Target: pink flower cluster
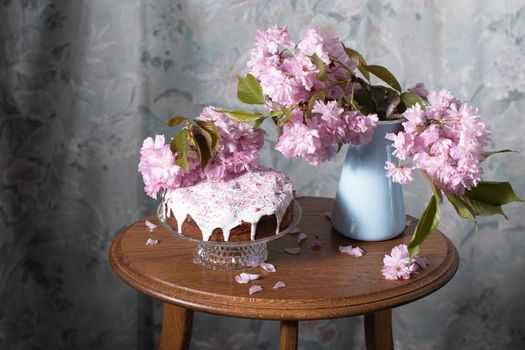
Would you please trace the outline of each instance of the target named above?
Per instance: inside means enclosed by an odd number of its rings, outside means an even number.
[[[186,171],[175,165],[175,157],[171,151],[169,144],[165,144],[165,137],[157,134],[154,141],[150,136],[144,140],[140,153],[140,161],[138,167],[139,172],[142,174],[146,193],[153,198],[156,198],[158,191],[192,185],[200,180],[200,176],[196,160],[190,158],[190,170]]]
[[[223,179],[257,168],[259,165],[258,153],[264,142],[263,130],[254,130],[250,124],[234,122],[223,113],[215,111],[216,108],[211,106],[203,109],[202,113],[197,118],[197,120],[209,121],[213,121],[219,131],[220,136],[219,143],[219,150],[204,171],[206,178]]]
[[[264,94],[268,99],[268,106],[273,110],[278,109],[283,106],[288,108],[301,102],[307,102],[314,93],[322,89],[328,90],[328,99],[339,99],[343,93],[350,93],[349,89],[345,90],[336,84],[337,79],[350,79],[350,72],[337,62],[344,64],[350,69],[355,68],[355,63],[345,53],[341,44],[337,38],[331,37],[314,28],[310,28],[306,30],[300,43],[296,45],[290,38],[286,27],[280,28],[275,26],[263,31],[257,31],[255,37],[255,46],[250,53],[251,58],[248,64],[251,74],[259,80]],[[312,62],[311,57],[315,55],[327,66],[327,81],[321,81],[315,76],[319,71],[318,67]]]
[[[458,195],[462,195],[466,189],[476,186],[481,180],[483,171],[480,164],[485,158],[481,149],[489,142],[490,133],[486,126],[480,119],[475,108],[454,98],[449,91],[443,90],[438,92],[433,91],[428,94],[428,103],[423,110],[417,103],[403,114],[407,121],[403,123],[404,131],[394,134],[387,134],[386,138],[393,141],[394,153],[401,161],[400,166],[387,161],[385,168],[388,174],[395,182],[406,183],[412,181],[412,170],[419,169],[429,176],[433,183],[444,192]],[[413,164],[407,163],[410,158]]]
[[[336,101],[323,102],[317,100],[312,111],[314,115],[304,123],[303,114],[300,110],[293,110],[291,119],[285,124],[283,132],[275,148],[281,152],[287,158],[300,157],[305,159],[312,165],[317,165],[332,158],[336,152],[336,145],[350,143],[355,144],[366,143],[370,141],[373,135],[373,131],[378,119],[376,115],[365,116],[355,111],[346,111],[338,106]]]
[[[412,263],[409,263],[409,253],[406,244],[402,244],[394,247],[391,251],[390,255],[384,255],[382,273],[385,278],[389,280],[409,279],[412,273],[421,269],[425,269],[428,265],[428,261],[424,258],[417,256],[413,257]]]
[[[300,157],[305,159],[313,166],[332,158],[336,151],[336,144],[352,143],[356,144],[368,142],[371,138],[378,119],[376,115],[365,116],[355,111],[345,111],[335,100],[351,92],[351,87],[343,89],[339,83],[343,79],[351,79],[351,72],[355,67],[354,61],[348,58],[339,40],[311,27],[306,30],[301,41],[297,45],[290,39],[286,28],[272,27],[265,31],[257,31],[255,38],[255,46],[251,51],[251,59],[248,63],[251,73],[260,83],[269,108],[274,111],[283,108],[293,109],[291,117],[284,126],[283,133],[278,142],[276,149],[282,152],[286,158]],[[312,96],[322,90],[326,92],[328,102],[317,101],[310,115],[296,107],[302,104],[307,104]],[[326,79],[318,80],[319,69],[311,60],[314,53],[326,66]]]
[[[155,199],[158,192],[193,185],[205,178],[222,179],[259,167],[258,153],[264,142],[262,130],[254,131],[250,125],[233,122],[222,113],[214,111],[214,107],[206,107],[197,120],[213,121],[219,131],[219,149],[203,172],[200,167],[194,153],[189,151],[189,159],[190,169],[185,171],[175,164],[175,155],[171,152],[169,144],[165,144],[165,139],[163,135],[157,135],[154,140],[150,137],[146,138],[140,151],[140,159],[138,170],[142,174],[146,193]]]

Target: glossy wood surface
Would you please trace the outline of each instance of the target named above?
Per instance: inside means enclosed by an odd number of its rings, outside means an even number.
[[[395,281],[385,280],[381,273],[383,257],[396,245],[409,242],[417,220],[409,217],[409,225],[403,234],[391,240],[382,242],[356,242],[341,236],[331,228],[330,221],[322,214],[331,210],[333,199],[310,197],[299,198],[303,213],[303,217],[299,225],[301,231],[308,234],[308,239],[301,244],[302,249],[299,255],[286,254],[283,248],[296,246],[297,235],[287,235],[268,244],[269,256],[267,261],[275,265],[277,273],[268,273],[259,268],[253,269],[252,273],[262,273],[264,278],[247,284],[239,284],[234,281],[235,272],[213,271],[192,263],[193,245],[168,233],[160,227],[150,232],[142,220],[130,226],[115,239],[110,250],[110,261],[117,274],[132,287],[154,298],[189,309],[230,316],[263,319],[290,320],[322,319],[344,317],[387,309],[413,301],[431,293],[443,286],[454,274],[458,266],[458,256],[455,247],[439,230],[430,235],[420,252],[430,263],[426,269],[409,280]],[[357,258],[338,252],[338,245],[358,245],[366,251],[363,257]],[[257,283],[264,289],[260,293],[248,295],[248,287]],[[284,281],[288,287],[273,291],[272,286],[279,280]],[[312,249],[310,245],[318,235],[322,249]],[[159,239],[159,244],[155,246],[145,246],[147,238]],[[156,217],[150,216],[145,219],[156,222]]]

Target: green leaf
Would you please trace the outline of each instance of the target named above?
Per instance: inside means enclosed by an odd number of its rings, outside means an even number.
[[[185,170],[189,170],[188,153],[187,148],[188,138],[189,134],[187,129],[183,129],[177,134],[170,144],[170,148],[173,153],[176,154],[176,159],[175,164]]]
[[[480,182],[476,187],[469,190],[465,192],[464,196],[472,200],[476,200],[485,203],[495,206],[501,206],[513,202],[524,202],[524,200],[518,197],[513,190],[512,185],[508,182]]]
[[[185,120],[187,119],[187,118],[183,116],[178,115],[173,117],[167,122],[167,125],[171,127],[175,126],[179,124]]]
[[[238,77],[238,81],[237,96],[240,101],[247,104],[259,104],[261,105],[265,103],[265,99],[260,85],[256,78],[253,75],[249,74],[244,78]]]
[[[206,130],[201,127],[197,124],[191,126],[191,132],[192,136],[196,136],[194,135],[199,134],[205,137],[206,141],[210,147],[210,151],[211,150],[212,138],[211,134]]]
[[[426,104],[422,97],[414,93],[410,92],[405,92],[400,95],[402,101],[407,109],[411,107],[417,103],[422,107],[420,108],[424,108]]]
[[[211,144],[210,142],[211,149],[215,151],[218,150],[218,143],[220,136],[219,130],[218,129],[214,122],[210,121],[203,121],[199,120],[195,123],[203,129],[208,132],[211,137]]]
[[[447,198],[454,208],[459,216],[466,219],[470,220],[474,222],[477,222],[475,212],[473,208],[459,196],[451,194],[447,194]]]
[[[370,80],[370,76],[368,70],[366,69],[367,65],[366,61],[360,53],[350,48],[348,48],[343,45],[345,53],[347,54],[347,56],[355,62],[357,68],[360,72],[368,81]]]
[[[263,122],[265,122],[263,121],[267,119],[263,117],[260,118],[256,120],[254,125],[253,130],[258,130]]]
[[[392,73],[389,70],[382,66],[376,65],[367,65],[366,67],[367,71],[371,73],[388,84],[396,90],[400,92],[401,92],[401,87],[399,83]]]
[[[377,113],[377,104],[376,104],[374,99],[366,92],[364,88],[362,88],[357,91],[354,95],[354,101],[358,106],[360,111],[365,115],[371,114],[373,113]]]
[[[251,122],[256,120],[262,116],[262,114],[258,112],[250,113],[245,111],[239,110],[217,110],[220,112],[224,113],[234,121],[243,123],[244,122]]]
[[[440,200],[433,194],[429,202],[420,219],[416,227],[413,235],[408,247],[409,254],[411,259],[419,253],[421,245],[431,232],[437,228],[439,224],[440,218]]]
[[[313,94],[309,100],[308,105],[308,110],[311,111],[316,101],[324,101],[327,95],[327,91],[323,89],[322,89]]]
[[[312,62],[312,63],[316,65],[319,71],[316,75],[317,79],[324,82],[327,81],[328,78],[326,70],[326,66],[324,62],[315,54],[314,54],[310,57]]]
[[[487,152],[483,152],[483,156],[486,158],[487,158],[495,154],[503,153],[514,152],[516,151],[514,151],[509,149],[505,149],[503,150],[491,151]]]
[[[489,216],[499,214],[503,216],[508,219],[508,218],[501,208],[501,206],[497,206],[489,204],[485,202],[470,198],[464,195],[462,199],[473,211],[474,215],[479,216]]]
[[[376,108],[373,113],[377,113],[381,121],[382,120],[387,119],[386,114],[390,101],[394,94],[398,93],[394,90],[385,86],[377,85],[370,85],[369,88]]]
[[[193,137],[196,152],[200,163],[201,169],[204,169],[208,163],[211,157],[210,145],[205,135],[197,132],[192,135]]]

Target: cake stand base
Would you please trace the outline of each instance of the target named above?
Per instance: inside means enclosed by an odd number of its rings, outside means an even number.
[[[207,268],[214,270],[225,271],[237,271],[257,267],[267,259],[268,254],[266,242],[257,242],[253,241],[242,244],[222,245],[203,243],[196,244],[193,254],[193,262],[202,265]]]
[[[164,207],[162,203],[157,207],[157,214],[160,224],[170,233],[182,239],[195,243],[193,254],[193,262],[210,269],[224,271],[235,271],[244,270],[256,267],[265,262],[268,256],[267,246],[267,242],[280,238],[294,229],[299,224],[302,214],[301,207],[295,199],[293,202],[293,219],[286,229],[276,234],[255,241],[239,242],[222,242],[197,240],[182,234],[174,230],[166,221]]]

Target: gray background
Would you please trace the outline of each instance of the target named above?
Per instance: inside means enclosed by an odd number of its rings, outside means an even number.
[[[309,25],[331,27],[347,44],[362,52],[369,62],[389,66],[405,88],[422,80],[432,89],[448,88],[456,95],[477,105],[493,132],[494,148],[511,148],[522,153],[495,156],[485,164],[486,179],[511,181],[519,195],[525,196],[523,133],[525,129],[525,3],[519,0],[497,1],[388,1],[300,1],[169,1],[165,0],[115,1],[1,0],[0,9],[0,349],[148,349],[154,347],[160,327],[160,306],[124,285],[108,267],[107,252],[110,242],[123,227],[152,211],[155,202],[144,195],[137,169],[138,151],[145,136],[169,132],[162,123],[173,114],[196,115],[205,104],[235,107],[235,76],[244,72],[255,29],[274,24],[287,24],[294,39]],[[395,341],[397,349],[519,349],[525,347],[524,206],[514,204],[506,208],[510,221],[497,217],[481,220],[477,234],[469,223],[456,218],[449,205],[445,206],[441,227],[460,250],[461,262],[457,275],[446,287],[425,299],[394,310]],[[278,339],[278,323],[235,319],[199,314],[195,320],[193,344],[194,349],[274,349]],[[293,178],[301,195],[334,196],[344,150],[333,161],[313,169],[300,160],[290,162],[274,151],[275,135],[268,129],[268,143],[261,155],[262,163],[283,170]],[[300,347],[307,349],[363,348],[362,322],[361,318],[301,323]],[[408,213],[419,215],[430,193],[420,179],[404,189]]]

